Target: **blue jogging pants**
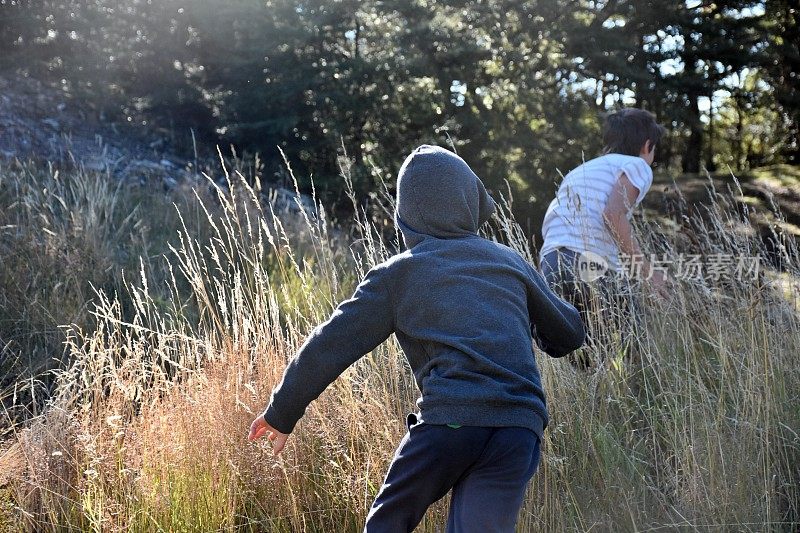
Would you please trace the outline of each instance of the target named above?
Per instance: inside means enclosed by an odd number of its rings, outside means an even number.
[[[540,456],[540,440],[536,433],[526,428],[516,427],[453,427],[418,422],[413,412],[407,419],[408,431],[400,442],[381,488],[371,508],[364,529],[365,533],[411,532],[421,521],[428,507],[452,490],[447,527],[447,533],[492,532],[513,533],[528,483],[538,467]]]

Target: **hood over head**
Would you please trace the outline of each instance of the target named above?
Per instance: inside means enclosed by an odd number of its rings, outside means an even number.
[[[398,173],[395,222],[402,233],[407,247],[411,248],[427,237],[446,238],[460,237],[471,234],[476,234],[480,226],[488,220],[495,211],[495,203],[478,177],[461,157],[441,147],[421,144],[406,158]]]

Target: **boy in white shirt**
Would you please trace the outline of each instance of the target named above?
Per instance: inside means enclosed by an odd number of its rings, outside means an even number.
[[[630,222],[633,209],[638,206],[650,188],[653,179],[652,166],[656,146],[665,132],[665,128],[657,123],[653,114],[644,109],[624,109],[606,117],[603,133],[604,149],[602,155],[578,166],[565,176],[554,199],[546,211],[542,228],[544,242],[540,252],[540,268],[546,280],[580,311],[586,323],[591,288],[587,282],[599,280],[599,288],[607,294],[615,274],[623,274],[621,253],[639,267],[636,274],[648,280],[656,293],[666,295],[664,273],[653,270],[652,266],[643,256]]]

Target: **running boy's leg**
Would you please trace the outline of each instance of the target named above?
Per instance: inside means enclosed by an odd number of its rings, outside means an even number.
[[[642,293],[640,288],[634,284],[632,279],[620,273],[608,273],[604,278],[603,295],[607,303],[607,307],[613,311],[614,330],[619,336],[616,343],[628,362],[638,364],[643,321],[641,315],[643,311]]]
[[[429,506],[444,496],[469,466],[475,463],[492,433],[492,428],[470,427],[466,426],[456,429],[443,425],[420,423],[411,426],[401,442],[386,475],[385,480],[370,510],[364,529],[365,533],[410,532],[419,524]]]
[[[453,489],[447,528],[448,533],[493,532],[514,533],[528,483],[538,467],[540,458],[540,439],[535,433],[525,428],[507,427],[495,429],[479,459],[457,483]]]

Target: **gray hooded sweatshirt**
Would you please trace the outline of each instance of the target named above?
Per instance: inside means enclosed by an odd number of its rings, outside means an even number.
[[[422,396],[417,400],[418,418],[427,423],[493,427],[514,426],[530,428],[540,436],[548,422],[545,397],[534,356],[533,341],[551,356],[561,357],[582,346],[585,337],[583,324],[575,308],[552,293],[540,274],[512,248],[478,236],[478,229],[493,213],[496,205],[479,178],[460,157],[441,147],[422,145],[406,158],[398,174],[395,220],[409,249],[370,269],[351,297],[340,304],[327,321],[315,328],[288,365],[263,416],[272,427],[289,434],[310,403],[351,364],[395,334],[413,372]]]

